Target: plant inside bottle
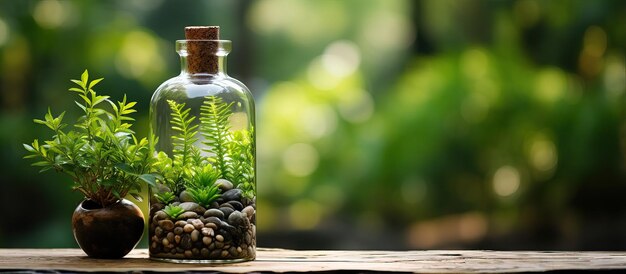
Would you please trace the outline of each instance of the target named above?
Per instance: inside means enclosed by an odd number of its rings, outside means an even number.
[[[221,263],[254,260],[256,251],[256,190],[255,167],[254,102],[252,95],[246,86],[226,74],[225,59],[232,44],[227,40],[219,40],[219,27],[207,27],[186,27],[185,32],[186,40],[178,40],[175,47],[181,58],[181,74],[166,81],[156,90],[152,98],[150,107],[151,129],[155,159],[154,169],[159,173],[156,184],[151,189],[149,231],[150,239],[149,248],[150,258],[173,262],[214,262]]]

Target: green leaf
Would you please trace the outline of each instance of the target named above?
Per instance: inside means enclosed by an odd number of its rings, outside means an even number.
[[[85,93],[85,91],[84,91],[86,88],[85,84],[82,82],[81,81],[72,79],[73,80],[69,80],[72,82],[82,87],[84,89],[79,91],[82,93]]]
[[[155,174],[142,174],[137,177],[147,183],[151,186],[155,186],[157,181],[157,179],[162,179],[162,177],[158,176]]]
[[[92,80],[88,87],[88,89],[92,89],[92,87],[93,87],[105,78],[97,78],[99,79]]]
[[[81,75],[81,82],[83,83],[83,87],[88,81],[88,70],[86,69]]]

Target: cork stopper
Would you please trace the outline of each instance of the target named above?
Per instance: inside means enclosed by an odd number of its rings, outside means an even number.
[[[219,26],[190,26],[185,28],[185,37],[187,41],[187,51],[188,73],[205,73],[214,74],[218,73],[218,57],[216,54],[220,44],[214,40],[219,40]]]

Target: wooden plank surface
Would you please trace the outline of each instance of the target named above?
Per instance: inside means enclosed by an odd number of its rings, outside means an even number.
[[[492,251],[300,251],[277,249],[259,248],[256,261],[225,265],[193,264],[175,264],[149,260],[147,250],[138,248],[122,260],[107,260],[89,259],[80,249],[0,249],[0,270],[45,270],[93,272],[100,271],[151,271],[155,272],[186,271],[203,271],[232,273],[251,272],[309,272],[342,270],[365,271],[411,272],[420,273],[500,273],[523,272],[539,272],[559,270],[622,270],[626,270],[626,252],[514,252]]]

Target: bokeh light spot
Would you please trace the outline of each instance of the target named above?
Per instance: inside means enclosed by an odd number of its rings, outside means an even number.
[[[361,90],[353,90],[355,91],[345,93],[350,93],[350,95],[341,98],[338,104],[338,109],[341,117],[347,121],[354,123],[359,123],[364,122],[370,119],[374,112],[374,101],[369,93],[365,91]]]
[[[545,103],[552,103],[561,98],[565,92],[567,86],[566,77],[561,70],[557,69],[545,69],[538,74],[535,80],[535,92],[536,98]]]
[[[361,57],[358,47],[352,42],[345,40],[341,40],[333,43],[328,46],[321,58],[322,66],[330,73],[338,77],[345,77],[355,72],[359,66]]]
[[[37,23],[39,25],[44,28],[51,29],[58,28],[67,20],[68,14],[62,3],[56,0],[44,0],[38,2],[34,8],[33,17]]]
[[[495,193],[500,196],[505,197],[510,196],[519,190],[520,182],[520,175],[517,169],[511,166],[503,166],[498,169],[495,173],[493,177],[493,188]]]
[[[134,30],[130,32],[125,36],[119,52],[115,61],[117,70],[124,76],[128,78],[140,78],[149,73],[147,72],[161,72],[164,68],[165,65],[159,53],[158,44],[156,40],[149,34],[143,31]]]
[[[529,155],[531,164],[536,170],[541,171],[548,171],[554,169],[557,163],[557,152],[555,144],[544,136],[537,136],[533,141],[530,147]]]
[[[461,58],[461,68],[463,72],[468,78],[475,79],[479,79],[486,76],[489,67],[488,58],[486,54],[483,50],[475,49],[470,49],[463,54]]]
[[[318,165],[319,156],[318,152],[312,145],[304,143],[297,143],[288,147],[283,154],[283,165],[286,171],[295,176],[300,177],[308,176],[315,171]]]
[[[322,210],[321,206],[317,203],[313,201],[306,199],[296,201],[296,202],[289,207],[289,215],[292,225],[295,229],[306,230],[315,228],[319,222],[321,218],[322,214]]]

